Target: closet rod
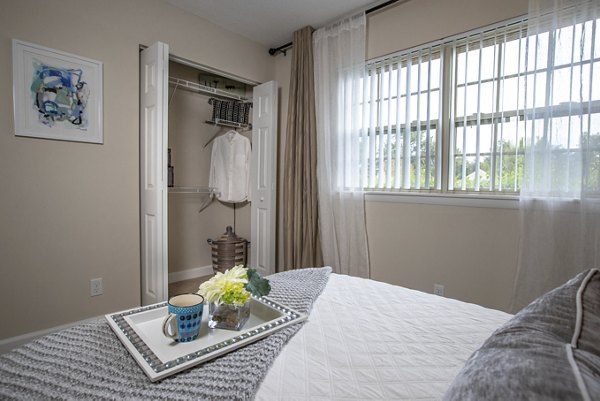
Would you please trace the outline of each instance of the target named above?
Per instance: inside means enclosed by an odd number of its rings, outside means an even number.
[[[192,186],[180,186],[176,187],[168,187],[168,193],[175,193],[196,194],[207,194],[211,196],[218,193],[217,189],[212,187]]]
[[[226,127],[241,128],[239,132],[244,132],[248,131],[252,129],[252,125],[250,124],[243,126],[240,124],[236,126],[231,124],[219,122],[212,121],[208,120],[210,121],[206,121],[206,123],[210,123],[216,125],[220,125]],[[224,129],[222,129],[217,132],[204,144],[203,149],[207,147],[212,141],[222,134],[223,134]],[[230,129],[226,132],[231,131]],[[238,123],[234,123],[232,124],[236,124]]]
[[[377,11],[383,8],[398,2],[403,3],[411,0],[389,0],[374,6],[366,10],[365,9],[365,14],[369,14],[373,12]],[[268,52],[272,57],[278,53],[282,53],[286,56],[286,51],[293,47],[293,42],[290,42],[276,48],[270,48]]]

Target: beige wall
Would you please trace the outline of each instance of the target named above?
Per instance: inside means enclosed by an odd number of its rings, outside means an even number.
[[[413,0],[389,7],[368,15],[367,52],[369,59],[406,49],[425,43],[440,39],[522,15],[526,14],[528,2],[524,0]]]
[[[371,266],[371,278],[432,293],[435,282],[445,286],[445,296],[502,310],[508,310],[512,293],[513,278],[517,260],[518,238],[518,211],[514,209],[400,203],[369,201],[366,208]]]
[[[157,0],[5,0],[0,3],[0,99],[12,99],[11,37],[102,61],[104,65],[104,145],[96,145],[15,137],[11,102],[4,102],[0,108],[0,257],[2,276],[0,283],[0,312],[7,323],[0,325],[0,339],[50,327],[137,305],[140,297],[139,242],[139,199],[138,46],[160,40],[170,44],[171,53],[260,83],[275,78],[280,84],[280,126],[284,132],[287,113],[290,55],[270,58],[263,47]],[[434,282],[443,282],[448,295],[502,309],[515,266],[508,261],[516,257],[514,211],[368,202],[367,221],[372,250],[373,277],[430,292]],[[369,16],[369,58],[381,55],[525,13],[527,2],[514,0],[499,2],[492,0],[414,0]],[[489,244],[473,254],[458,251],[432,256],[430,249],[452,247],[453,232],[440,229],[445,222],[459,217],[464,231],[476,238],[484,238],[488,228],[481,223],[489,218],[506,222],[498,232],[496,246],[505,252],[506,258],[489,258]],[[410,227],[417,223],[432,230],[420,232],[423,238],[431,236],[430,244],[403,250],[376,239],[410,237]],[[104,295],[90,298],[89,280],[96,277],[104,278]],[[412,254],[410,267],[399,265],[397,251]],[[412,224],[400,224],[406,218],[413,218]],[[215,232],[220,233],[222,223],[216,222]],[[455,250],[466,249],[466,245],[455,244]],[[398,222],[385,219],[386,215],[397,217]],[[285,143],[283,137],[279,144],[281,155]]]
[[[1,272],[0,289],[1,339],[70,322],[137,305],[140,301],[139,190],[138,44],[149,45],[158,40],[168,43],[173,54],[260,82],[272,80],[275,64],[263,47],[199,18],[191,16],[159,0],[5,0],[0,3],[0,99],[4,99],[0,108],[0,247]],[[99,145],[18,137],[14,136],[12,107],[12,73],[11,37],[99,60],[104,63],[104,145]],[[104,295],[92,298],[89,294],[89,280],[96,277],[104,278]]]

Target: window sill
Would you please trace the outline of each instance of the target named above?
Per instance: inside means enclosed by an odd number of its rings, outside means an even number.
[[[515,196],[464,194],[438,194],[408,193],[374,192],[370,191],[365,193],[365,200],[369,202],[383,202],[421,204],[468,207],[496,208],[509,209],[519,209],[519,197]]]

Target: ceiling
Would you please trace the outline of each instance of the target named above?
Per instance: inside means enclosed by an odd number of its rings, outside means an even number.
[[[384,0],[240,0],[165,0],[169,3],[186,11],[211,21],[220,26],[264,45],[269,48],[278,47],[292,41],[294,31],[308,25],[318,28],[356,11],[364,10],[385,2]]]

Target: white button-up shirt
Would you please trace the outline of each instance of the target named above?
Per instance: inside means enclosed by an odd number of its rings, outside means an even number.
[[[246,201],[249,197],[249,188],[251,148],[249,139],[232,130],[223,135],[218,137],[214,140],[212,151],[209,186],[218,189],[217,198],[221,201],[234,203]]]

